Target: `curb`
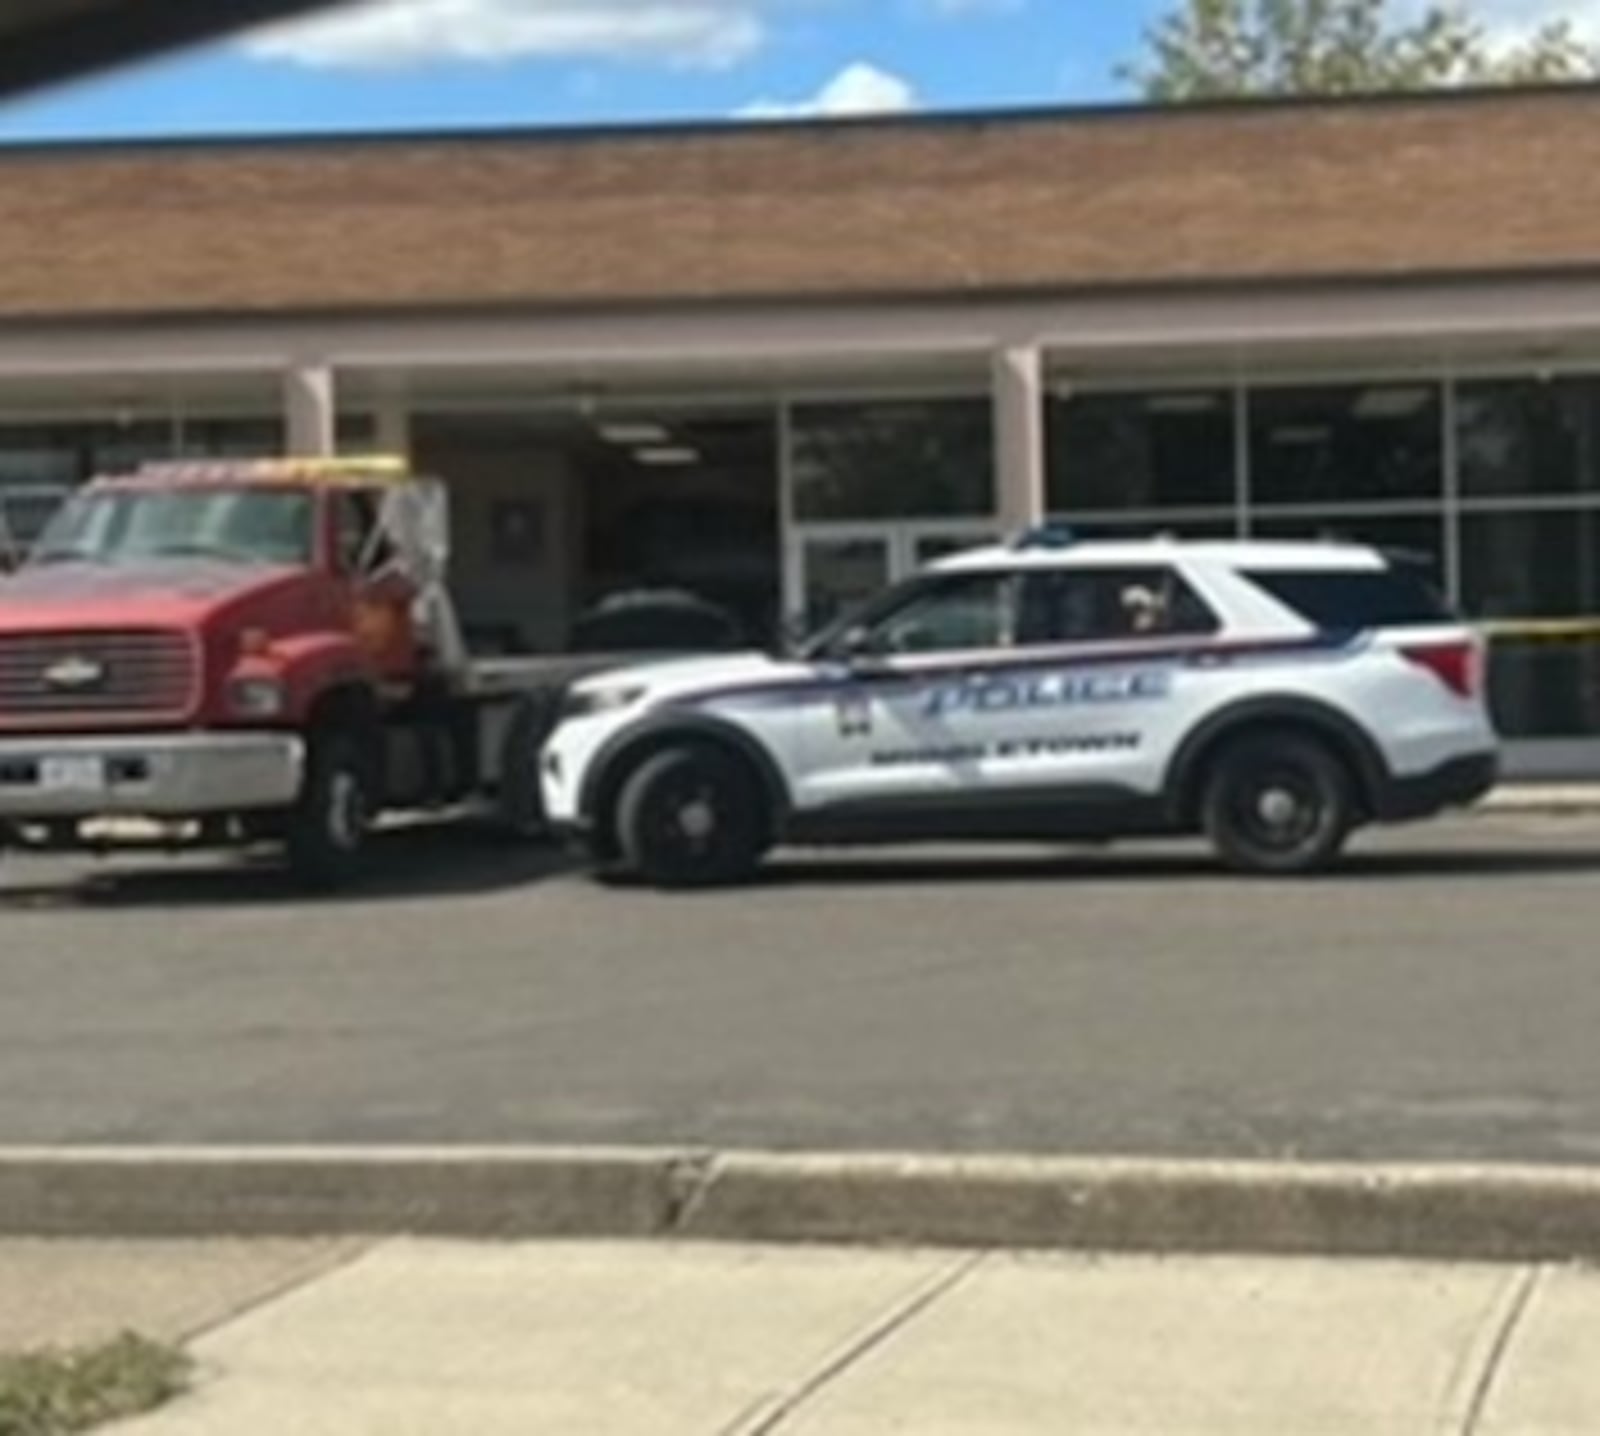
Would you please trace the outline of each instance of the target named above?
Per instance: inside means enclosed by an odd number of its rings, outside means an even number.
[[[650,1149],[0,1149],[0,1236],[109,1238],[409,1235],[470,1239],[617,1238],[1091,1250],[1103,1252],[1236,1253],[1527,1262],[1600,1259],[1600,1169],[1182,1162],[1035,1158],[723,1153]]]
[[[1486,815],[1503,814],[1569,815],[1578,816],[1600,812],[1600,785],[1525,782],[1508,784],[1494,790],[1468,811]]]

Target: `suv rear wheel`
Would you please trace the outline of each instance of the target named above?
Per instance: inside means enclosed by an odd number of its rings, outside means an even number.
[[[1236,871],[1266,875],[1297,875],[1324,869],[1340,855],[1356,817],[1349,773],[1336,754],[1316,738],[1288,732],[1259,734],[1227,746],[1212,769],[1203,793],[1201,811],[1204,828],[1220,857]]]
[[[627,868],[649,883],[662,888],[703,887],[735,883],[752,876],[766,850],[767,821],[759,787],[743,762],[709,747],[685,746],[669,748],[647,759],[624,783],[618,803],[616,830]]]

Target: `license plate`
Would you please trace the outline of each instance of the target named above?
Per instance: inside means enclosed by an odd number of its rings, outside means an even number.
[[[39,764],[39,787],[47,793],[74,793],[99,792],[106,787],[105,762],[101,758],[79,757],[55,757],[42,759]]]

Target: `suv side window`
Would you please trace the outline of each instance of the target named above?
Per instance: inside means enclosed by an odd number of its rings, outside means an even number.
[[[869,646],[872,652],[887,655],[1009,647],[1013,637],[1016,582],[1011,574],[981,573],[957,575],[932,582],[875,622],[869,631]]]
[[[1422,574],[1394,568],[1367,570],[1244,570],[1242,575],[1317,628],[1328,630],[1362,630],[1370,628],[1430,626],[1455,621],[1449,605]]]
[[[1017,630],[1017,643],[1024,645],[1068,644],[1146,638],[1212,634],[1219,626],[1215,614],[1176,571],[1166,567],[1104,569],[1070,568],[1030,573],[1024,578]]]

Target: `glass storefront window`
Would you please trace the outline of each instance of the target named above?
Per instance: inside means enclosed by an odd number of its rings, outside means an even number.
[[[1047,402],[1048,497],[1051,510],[1063,514],[1123,510],[1231,508],[1235,501],[1237,464],[1234,396],[1223,389],[1122,394],[1087,394],[1052,398]]]
[[[1064,515],[1060,516],[1062,522],[1079,538],[1087,540],[1144,540],[1164,536],[1188,540],[1231,540],[1239,537],[1237,521],[1232,517],[1200,520],[1185,518],[1173,520],[1155,513],[1143,520],[1132,518],[1125,522],[1083,521]]]
[[[1600,381],[1590,378],[1543,381],[1525,378],[1463,383],[1457,390],[1457,423],[1461,493],[1465,499],[1527,495],[1557,495],[1600,491]]]
[[[1252,526],[1252,537],[1265,539],[1312,540],[1366,544],[1397,556],[1421,568],[1439,589],[1446,587],[1446,539],[1443,509],[1436,513],[1410,514],[1364,514],[1357,511],[1335,510],[1289,516],[1256,518]]]
[[[1332,505],[1443,497],[1442,386],[1420,380],[1401,383],[1253,389],[1248,396],[1252,501],[1259,505],[1303,504]]]
[[[1463,516],[1461,529],[1463,597],[1468,612],[1478,618],[1504,620],[1583,617],[1600,613],[1600,511],[1576,509],[1563,511],[1472,513]],[[1499,731],[1511,738],[1592,736],[1600,732],[1600,646],[1584,641],[1556,641],[1516,634],[1495,638],[1491,667],[1491,704]]]
[[[26,488],[73,484],[79,480],[79,460],[75,451],[54,446],[49,441],[49,436],[32,430],[0,430],[0,487]]]
[[[1465,514],[1461,524],[1463,600],[1468,612],[1480,618],[1557,618],[1600,614],[1600,510],[1573,510]]]
[[[992,405],[987,399],[955,399],[802,405],[793,410],[791,465],[794,513],[802,521],[987,516],[995,509]]]
[[[125,473],[147,463],[172,457],[174,453],[174,428],[170,422],[150,420],[124,425],[106,425],[86,426],[77,434],[86,456],[85,477]]]
[[[283,453],[285,445],[284,423],[278,417],[190,420],[183,424],[181,432],[181,452],[184,457],[231,459],[272,457]]]

